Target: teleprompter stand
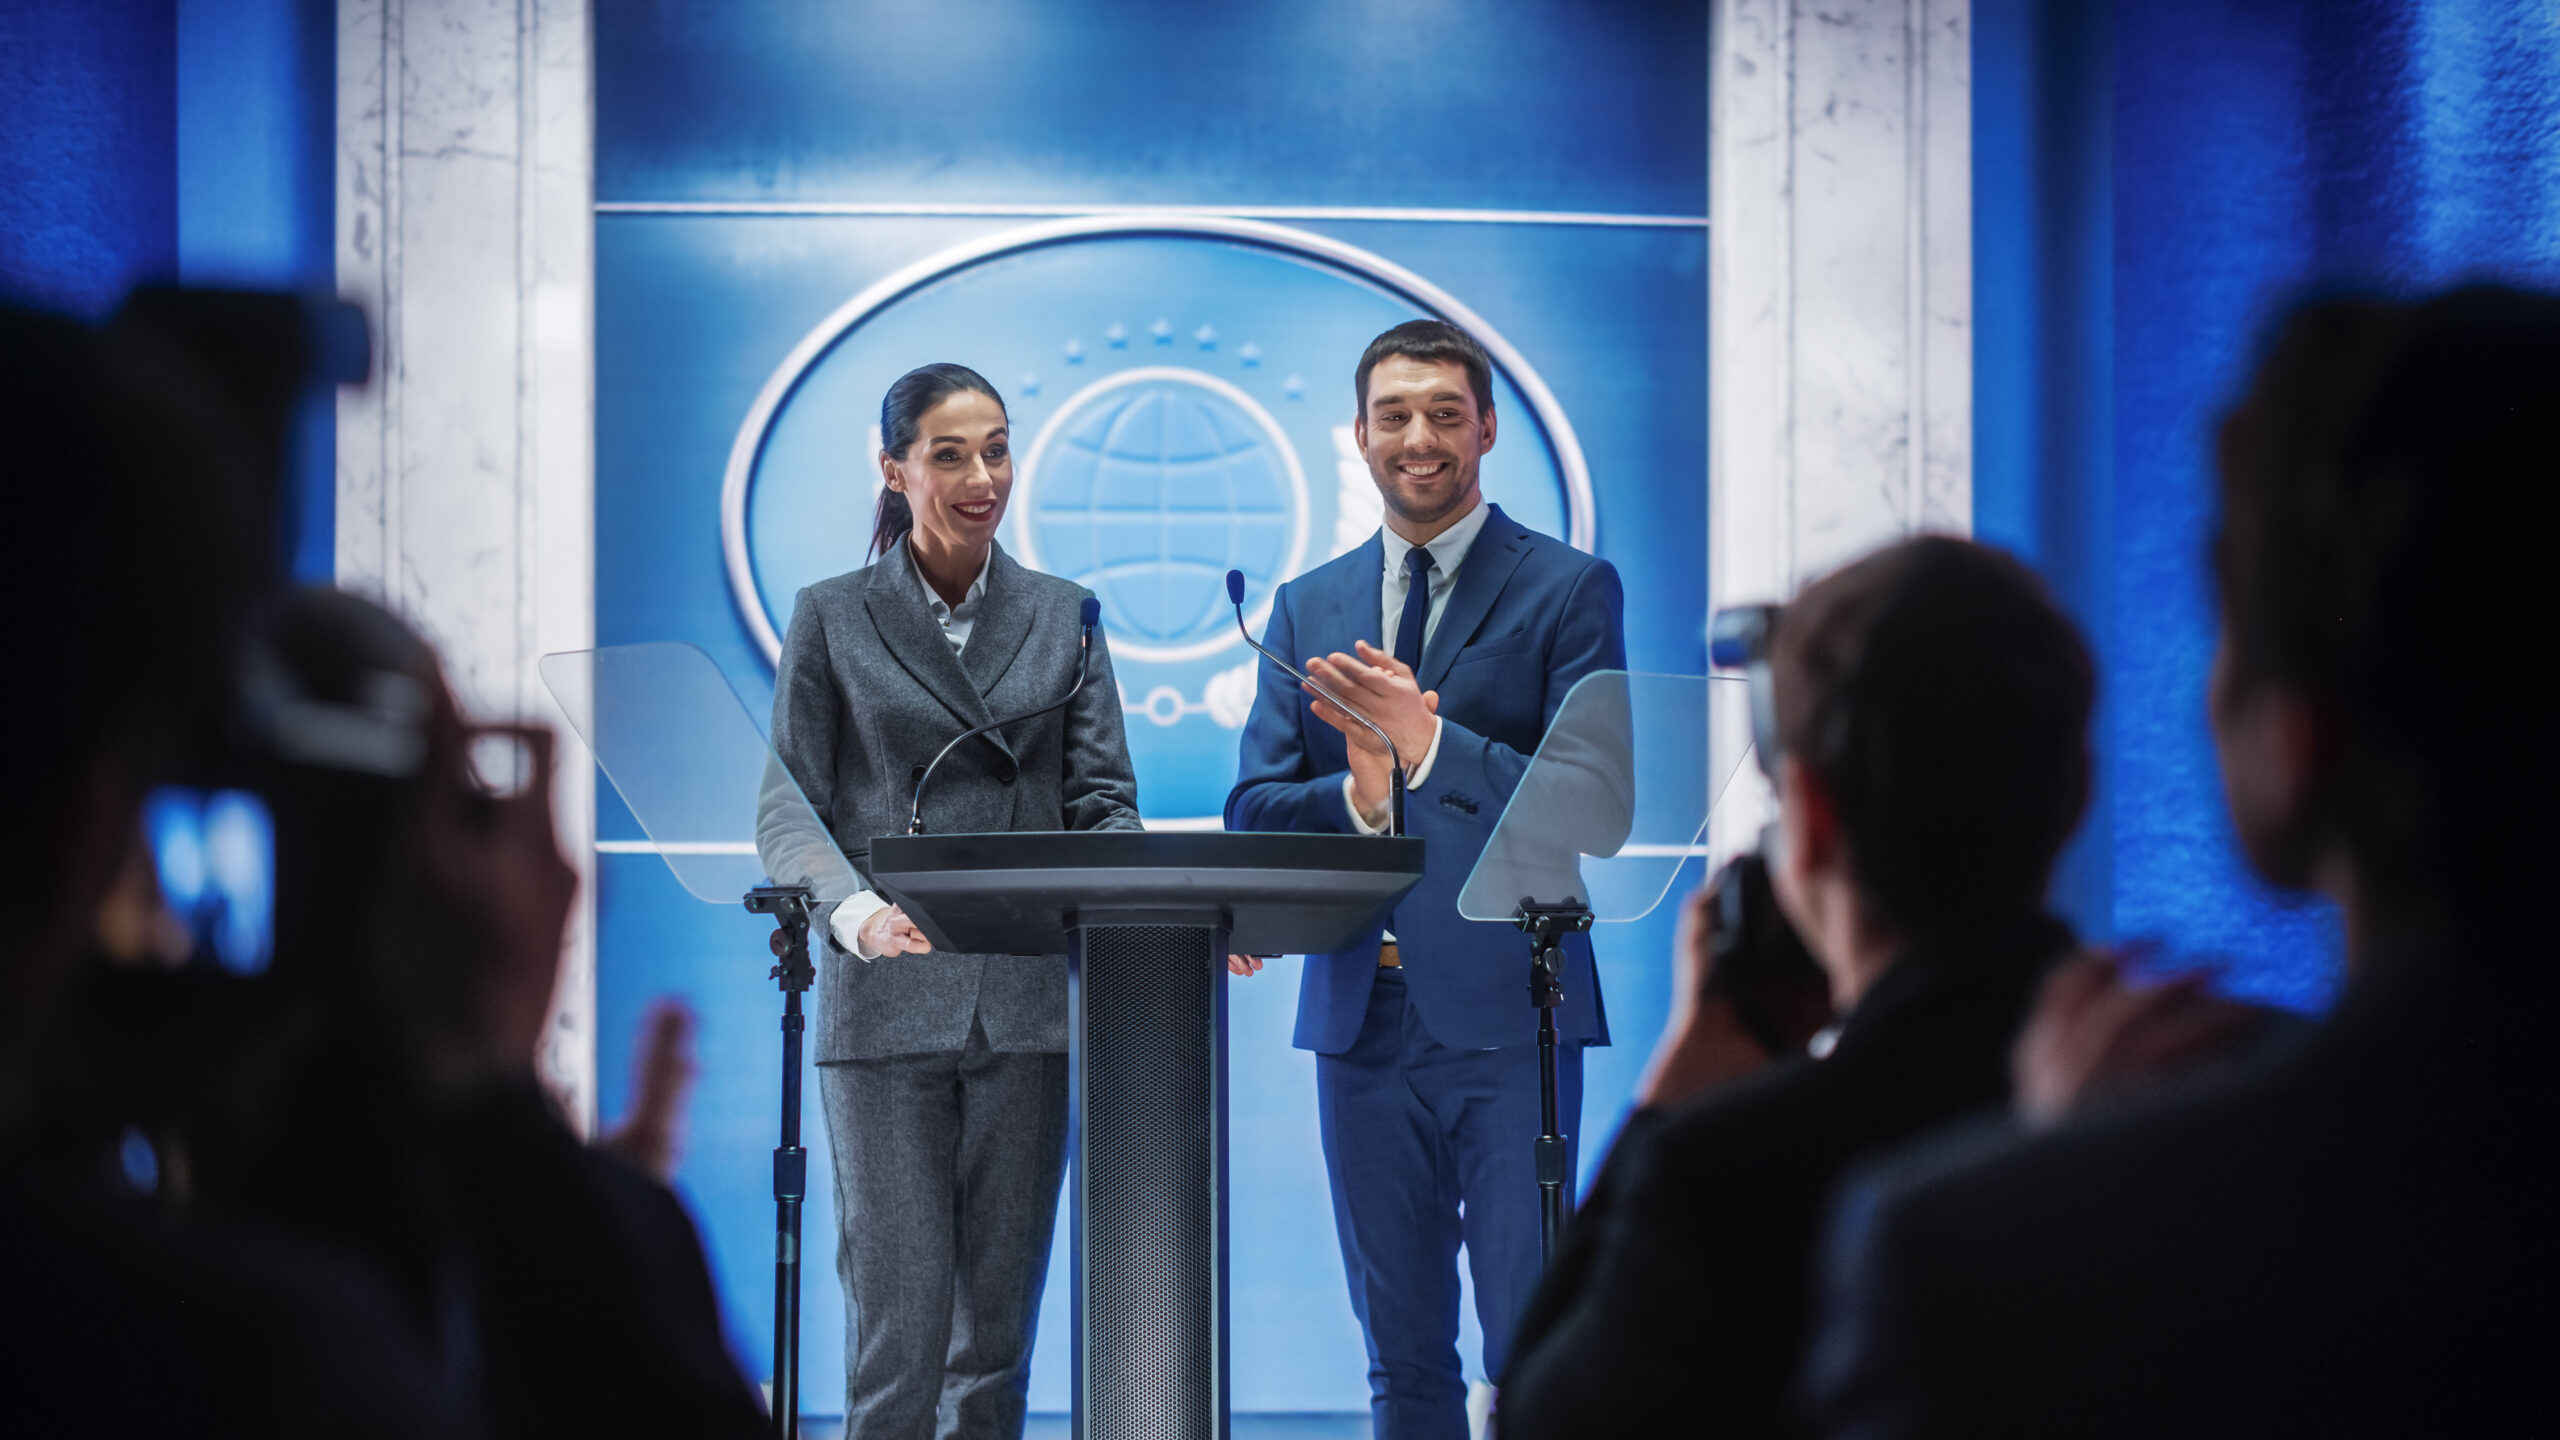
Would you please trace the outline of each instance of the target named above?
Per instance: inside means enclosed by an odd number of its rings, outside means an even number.
[[[779,1141],[772,1157],[776,1236],[771,1414],[775,1436],[796,1440],[801,1402],[801,1230],[807,1191],[807,1154],[800,1142],[806,994],[817,979],[809,935],[818,910],[861,889],[859,878],[711,659],[689,644],[662,642],[548,655],[540,663],[542,677],[656,851],[686,890],[707,904],[736,905],[773,919],[771,978],[783,995]]]
[[[770,947],[777,961],[770,973],[783,995],[780,1127],[773,1169],[773,1193],[776,1206],[775,1371],[771,1412],[778,1438],[796,1440],[799,1414],[802,1215],[806,1195],[807,1155],[800,1143],[804,1017],[802,997],[814,983],[816,972],[809,953],[809,926],[814,901],[809,886],[760,885],[749,890],[743,898],[746,910],[776,918]]]
[[[1562,963],[1564,934],[1589,931],[1594,918],[1588,907],[1569,895],[1564,902],[1547,906],[1524,896],[1515,912],[1514,921],[1530,938],[1532,951],[1529,992],[1538,1013],[1541,1131],[1535,1145],[1536,1178],[1540,1190],[1542,1263],[1553,1263],[1569,1211],[1568,1143],[1560,1127],[1555,1014],[1563,1000]]]
[[[1570,1212],[1569,1138],[1558,1113],[1556,1012],[1564,998],[1566,937],[1590,931],[1596,921],[1632,921],[1655,909],[1688,859],[1703,856],[1706,819],[1742,757],[1710,767],[1708,737],[1711,702],[1721,687],[1742,688],[1739,680],[1602,671],[1584,677],[1564,699],[1458,898],[1465,919],[1513,923],[1530,941],[1530,1002],[1537,1008],[1542,1120],[1535,1156],[1544,1256],[1552,1262]]]

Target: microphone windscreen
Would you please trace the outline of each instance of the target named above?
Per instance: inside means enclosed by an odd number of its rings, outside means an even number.
[[[1246,585],[1245,578],[1239,569],[1230,569],[1226,576],[1226,589],[1232,604],[1241,605],[1244,598]]]
[[[1098,623],[1101,608],[1098,598],[1087,596],[1080,603],[1080,627],[1086,630],[1092,630]]]

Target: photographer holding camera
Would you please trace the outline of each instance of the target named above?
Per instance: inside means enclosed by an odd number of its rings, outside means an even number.
[[[752,1391],[727,1354],[710,1277],[691,1220],[665,1185],[575,1136],[537,1081],[534,1065],[576,882],[552,828],[550,731],[466,720],[428,643],[378,604],[332,590],[311,588],[272,603],[250,628],[243,710],[264,720],[258,786],[274,809],[280,904],[273,970],[257,982],[297,1044],[266,1085],[251,1126],[193,1134],[204,1205],[263,1219],[357,1258],[388,1287],[445,1389],[494,1437],[597,1433],[707,1437],[765,1434]]]
[[[11,803],[0,826],[0,1361],[0,1412],[32,1434],[209,1436],[762,1435],[768,1428],[728,1353],[692,1223],[662,1183],[576,1138],[533,1074],[575,880],[551,828],[549,732],[466,722],[428,645],[382,607],[328,589],[278,595],[273,545],[282,435],[312,373],[308,310],[290,296],[139,291],[106,329],[0,308],[0,465],[13,511],[0,590],[29,625],[17,658],[35,687],[0,710]],[[615,1148],[663,1166],[681,1077],[663,1024],[642,1108]]]
[[[1925,537],[1894,544],[1815,583],[1767,622],[1757,754],[1780,800],[1762,875],[1746,862],[1691,902],[1682,940],[1681,995],[1627,1126],[1534,1300],[1501,1383],[1499,1425],[1505,1440],[1583,1434],[1783,1434],[1810,1309],[1808,1269],[1825,1195],[1854,1159],[2008,1099],[2010,1043],[2044,973],[2075,941],[2043,908],[2049,874],[2087,799],[2093,667],[2079,636],[2029,571],[2006,555],[1960,539]],[[1787,962],[1790,925],[1820,972]]]
[[[0,531],[0,611],[23,620],[11,656],[15,688],[0,715],[0,1017],[0,1337],[0,1410],[14,1433],[51,1436],[434,1437],[464,1433],[372,1277],[325,1248],[240,1217],[176,1212],[130,1180],[80,1142],[96,1096],[61,1084],[66,1073],[93,1074],[97,1057],[67,1054],[98,1032],[86,1008],[98,918],[129,865],[147,791],[168,778],[170,754],[218,700],[238,618],[268,581],[270,495],[259,479],[258,446],[204,375],[152,334],[106,331],[0,304],[0,475],[11,519]],[[158,1076],[184,1078],[188,1056],[143,1055]]]

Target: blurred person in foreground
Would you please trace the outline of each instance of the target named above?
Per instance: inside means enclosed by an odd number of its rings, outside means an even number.
[[[45,1054],[62,1030],[104,900],[129,857],[143,799],[174,741],[217,694],[236,620],[272,570],[253,449],[181,359],[138,336],[113,337],[63,319],[0,306],[0,540],[0,612],[14,623],[11,696],[0,712],[0,1036],[0,1413],[11,1432],[52,1436],[430,1436],[456,1430],[377,1288],[350,1266],[260,1227],[172,1219],[55,1144],[65,1097],[44,1087]]]
[[[303,590],[274,603],[250,630],[247,711],[266,718],[282,912],[268,997],[296,1054],[236,1126],[208,1125],[193,1138],[200,1202],[207,1210],[247,1213],[343,1250],[383,1276],[444,1389],[492,1435],[756,1436],[768,1428],[725,1348],[713,1286],[691,1220],[663,1182],[683,1077],[681,1016],[659,1015],[644,1050],[638,1114],[606,1150],[581,1143],[537,1081],[536,1062],[576,882],[553,832],[551,732],[466,722],[426,642],[373,602],[330,590]]]
[[[1766,866],[1778,905],[1818,964],[1840,1019],[1805,1048],[1824,999],[1740,993],[1711,973],[1715,907],[1694,898],[1685,922],[1676,1007],[1628,1123],[1531,1306],[1500,1388],[1499,1429],[1505,1440],[1552,1435],[1789,1434],[1789,1391],[1811,1306],[1808,1271],[1825,1194],[1853,1159],[2008,1099],[2010,1045],[2041,975],[2075,942],[2044,907],[2050,870],[2086,803],[2093,671],[2085,645],[2033,575],[2007,555],[1960,539],[1925,537],[1893,544],[1817,582],[1778,614],[1769,646],[1778,753],[1762,755],[1780,801]]]
[[[2229,810],[2252,867],[2273,883],[2333,897],[2343,915],[2348,983],[2332,1014],[2280,1061],[2147,1096],[2084,1097],[2062,1126],[2027,1142],[1928,1147],[1845,1186],[1830,1239],[1825,1313],[1806,1373],[1822,1430],[1838,1436],[2380,1436],[2550,1433],[2560,1412],[2542,1372],[2554,1340],[2554,1090],[2544,1036],[2560,990],[2549,879],[2559,861],[2560,756],[2523,692],[2551,613],[2552,479],[2560,470],[2560,299],[2476,288],[2414,304],[2330,299],[2286,317],[2218,440],[2222,517],[2211,555],[2223,612],[2208,704]],[[2076,977],[2020,1060],[2067,1092],[2189,1021],[2181,1003],[2146,1005],[2103,971]]]

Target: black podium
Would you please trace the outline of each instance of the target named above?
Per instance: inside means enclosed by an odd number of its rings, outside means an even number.
[[[1224,1440],[1228,1436],[1225,955],[1325,952],[1349,945],[1422,877],[1422,840],[1337,835],[1090,832],[881,837],[872,843],[870,876],[943,949],[964,953],[1070,955],[1072,980],[1072,1214],[1075,1434],[1082,1440]]]

